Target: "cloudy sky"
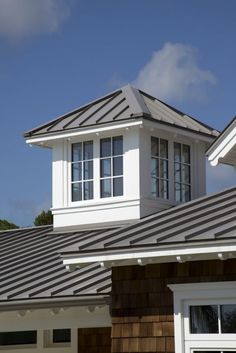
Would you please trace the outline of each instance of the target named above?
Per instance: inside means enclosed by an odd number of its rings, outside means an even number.
[[[23,226],[31,225],[36,214],[51,206],[51,155],[49,150],[26,146],[22,136],[23,132],[85,103],[129,82],[208,124],[218,129],[223,129],[236,113],[235,95],[236,89],[236,71],[235,67],[236,47],[236,0],[62,0],[0,0],[0,117],[1,121],[0,134],[1,177],[0,190],[0,218],[5,218]],[[208,166],[208,192],[216,191],[234,184],[236,173],[232,168],[223,168],[213,169]]]

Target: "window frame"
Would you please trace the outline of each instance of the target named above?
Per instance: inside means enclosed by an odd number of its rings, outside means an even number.
[[[34,332],[36,335],[36,339],[34,343],[29,343],[23,342],[25,343],[11,344],[0,344],[0,351],[3,350],[12,350],[17,349],[21,350],[26,349],[33,348],[33,349],[37,347],[38,341],[38,334],[37,330],[23,330],[19,331],[5,331],[0,333],[7,333],[12,332],[10,333],[29,332]]]
[[[192,197],[192,170],[191,166],[192,164],[191,149],[191,145],[187,143],[179,142],[174,140],[173,143],[173,170],[174,176],[173,180],[174,188],[174,200],[179,203],[182,203],[191,201]],[[182,180],[183,176],[182,169],[184,166],[189,168],[189,183],[186,183],[186,182]],[[187,146],[189,149],[189,163],[185,162],[182,161],[183,151],[184,146]],[[176,163],[175,156],[175,146],[176,144],[180,145],[180,161]],[[183,186],[188,186],[189,188],[189,200],[183,200]],[[180,181],[176,181],[176,177],[175,175],[176,167],[177,163],[180,167]],[[180,200],[176,200],[176,184],[179,184],[180,188]]]
[[[94,163],[95,158],[94,155],[94,140],[92,139],[87,139],[89,140],[85,140],[76,142],[76,141],[71,143],[70,148],[70,201],[73,206],[75,203],[94,200]],[[82,148],[82,157],[80,161],[73,161],[73,146],[77,144],[81,144]],[[81,184],[82,186],[82,199],[80,200],[73,200],[73,184]],[[87,162],[92,162],[92,170],[93,178],[91,179],[85,179],[84,176],[84,164]],[[92,142],[92,148],[93,154],[92,158],[86,159],[84,159],[84,144],[88,142]],[[74,164],[78,164],[79,166],[80,162],[82,166],[81,173],[81,180],[78,180],[74,181],[73,178],[73,166]],[[84,199],[84,184],[87,182],[92,182],[92,198],[88,199]]]
[[[53,339],[53,331],[59,329],[52,329],[44,330],[44,346],[45,348],[56,347],[71,347],[72,343],[72,332],[71,328],[66,328],[65,327],[65,330],[69,329],[70,331],[70,341],[68,342],[54,342]],[[64,330],[64,329],[60,329],[60,330]]]
[[[236,333],[231,333],[195,334],[190,333],[190,328],[189,307],[192,305],[236,304],[236,282],[229,281],[231,282],[210,282],[185,284],[167,285],[174,293],[174,316],[175,338],[175,353],[192,353],[196,350],[215,350],[220,352],[229,350],[236,347]]]
[[[171,182],[170,177],[170,165],[169,161],[170,155],[170,142],[168,139],[159,137],[157,136],[152,136],[151,134],[151,172],[150,170],[151,180],[150,184],[151,192],[151,197],[154,199],[170,200],[170,183]],[[167,162],[167,178],[162,178],[160,175],[160,162],[163,161]],[[167,158],[161,157],[160,153],[161,141],[163,141],[167,142]],[[162,181],[167,183],[167,197],[162,197],[160,194],[161,187],[160,189],[161,180]],[[158,154],[156,157],[152,152],[152,140],[154,139],[158,140]],[[158,176],[152,174],[152,160],[157,160],[158,162]],[[158,184],[158,195],[154,195],[153,191],[152,190],[152,179],[155,179]]]
[[[99,139],[99,198],[100,200],[117,198],[125,196],[124,195],[124,136],[120,134],[116,135],[115,135],[103,137]],[[108,156],[101,156],[101,141],[106,139],[110,139],[111,143],[111,154]],[[110,159],[110,176],[101,177],[101,161],[106,159]],[[122,154],[113,155],[113,142],[115,138],[119,138],[120,136],[122,139]],[[102,180],[110,180],[111,190],[111,195],[102,197]],[[116,175],[114,175],[114,159],[116,158],[122,158],[122,174]],[[120,179],[118,178],[122,179],[122,195],[114,195],[114,179]]]

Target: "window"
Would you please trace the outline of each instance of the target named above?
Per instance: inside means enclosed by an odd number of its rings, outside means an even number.
[[[72,178],[72,202],[76,201],[87,200],[93,199],[93,141],[88,141],[72,144],[72,166],[71,170]]]
[[[236,333],[236,304],[227,304],[223,305],[208,305],[194,306],[190,306],[190,332],[195,334],[206,333],[218,333]]]
[[[170,198],[169,197],[169,184],[168,161],[168,141],[154,137],[151,137],[151,191],[152,197],[158,197],[166,199]]]
[[[71,342],[71,330],[69,329],[54,329],[53,332],[53,343],[62,343]]]
[[[116,196],[123,196],[123,136],[116,136],[118,137],[106,138],[100,140],[100,197],[102,198]]]
[[[69,347],[71,344],[71,329],[65,328],[67,329],[61,329],[45,330],[44,333],[44,342],[45,347],[55,347],[53,346],[60,347]]]
[[[14,332],[0,332],[0,346],[24,345],[28,345],[36,344],[37,342],[37,331],[18,331]]]
[[[190,146],[189,146],[185,144],[176,143],[175,141],[174,146],[174,182],[175,200],[178,202],[185,202],[190,201],[191,197],[191,190],[190,167]]]
[[[175,338],[176,353],[206,353],[224,353],[228,352],[235,353],[236,343],[236,282],[216,282],[212,283],[200,283],[184,284],[168,285],[174,293],[174,306]]]

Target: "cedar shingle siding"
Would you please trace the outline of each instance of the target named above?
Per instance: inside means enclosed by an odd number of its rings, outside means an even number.
[[[110,353],[111,351],[111,329],[112,328],[109,327],[105,328],[84,328],[78,329],[78,352],[81,353]]]
[[[236,259],[222,261],[218,260],[181,263],[176,263],[156,264],[144,266],[117,267],[112,269],[112,321],[113,325],[112,330],[112,353],[139,352],[174,353],[173,297],[172,292],[168,289],[167,284],[180,283],[209,282],[236,280]]]

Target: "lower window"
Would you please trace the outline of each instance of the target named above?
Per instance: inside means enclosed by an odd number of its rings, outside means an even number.
[[[201,283],[183,284],[169,285],[170,289],[174,292],[174,303],[175,339],[175,353],[229,353],[227,352],[236,353],[236,282],[216,282],[212,283]]]
[[[53,346],[60,347],[66,347],[70,346],[71,342],[71,329],[66,329],[68,328],[64,329],[60,329],[46,330],[44,333],[44,338],[45,346],[48,347],[55,347]]]
[[[10,346],[15,345],[13,346],[20,345],[28,345],[36,344],[37,342],[37,331],[16,331],[14,332],[0,332],[0,346]]]

